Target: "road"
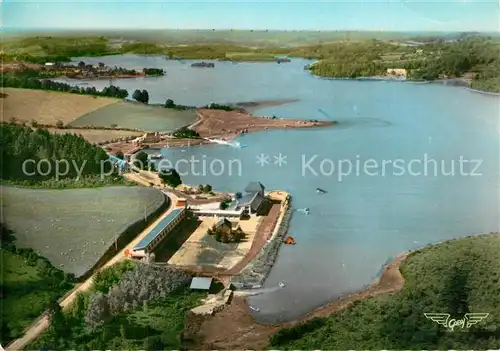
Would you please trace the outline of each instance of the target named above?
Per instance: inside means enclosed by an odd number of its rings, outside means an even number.
[[[12,351],[22,350],[30,343],[38,337],[49,325],[49,318],[46,316],[42,316],[37,322],[32,324],[25,332],[24,336],[14,341],[7,346],[6,350]],[[124,253],[126,249],[131,249],[145,236],[152,230],[154,226],[160,222],[164,218],[174,209],[178,199],[176,195],[162,190],[170,198],[171,204],[167,210],[153,223],[143,231],[122,250],[106,263],[101,269],[112,265],[127,258]],[[92,285],[93,277],[100,271],[98,270],[84,282],[76,288],[59,303],[63,309],[68,307],[75,299],[78,293],[89,290]]]

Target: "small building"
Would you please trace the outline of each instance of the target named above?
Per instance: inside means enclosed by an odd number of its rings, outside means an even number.
[[[46,62],[44,66],[47,68],[54,68],[55,66],[55,64],[51,62]]]
[[[176,205],[178,207],[186,207],[187,205],[187,199],[185,198],[178,198]]]
[[[145,236],[141,239],[137,245],[132,249],[131,256],[136,258],[140,258],[145,257],[154,250],[169,233],[183,220],[186,214],[186,208],[176,208],[169,214],[164,218]]]
[[[232,229],[232,224],[227,218],[223,217],[224,218],[220,218],[215,224],[215,230],[225,234],[230,234]]]
[[[190,289],[193,290],[210,290],[210,288],[212,284],[212,278],[202,277],[193,277],[190,285]]]
[[[246,194],[242,195],[239,199],[235,199],[234,201],[230,203],[227,210],[232,211],[238,211],[242,208],[244,214],[252,215],[256,215],[261,206],[264,202],[265,198],[265,187],[259,182],[250,182],[245,189]]]

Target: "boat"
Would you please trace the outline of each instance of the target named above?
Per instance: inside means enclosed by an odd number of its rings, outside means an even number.
[[[327,191],[323,189],[319,188],[317,188],[316,191],[317,193],[321,193],[322,194],[327,193]]]
[[[258,312],[261,310],[257,308],[252,306],[249,306],[250,309],[254,311]]]
[[[240,143],[236,141],[229,141],[221,139],[211,139],[207,138],[206,140],[210,142],[222,145],[232,146],[233,147],[240,148],[242,147]]]
[[[309,208],[303,208],[301,209],[297,209],[297,211],[301,212],[307,215],[311,212],[310,211]]]
[[[159,159],[163,158],[163,155],[161,154],[151,154],[150,157],[152,159]]]
[[[289,236],[284,240],[284,244],[293,245],[297,244],[296,243],[293,237]]]
[[[281,288],[285,287],[285,285],[282,281],[280,282],[279,283],[279,287]]]

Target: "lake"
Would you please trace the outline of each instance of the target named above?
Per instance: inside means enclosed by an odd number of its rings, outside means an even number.
[[[250,298],[250,304],[261,309],[255,316],[258,320],[273,322],[293,319],[335,298],[360,289],[374,280],[385,262],[403,251],[447,239],[499,230],[500,158],[499,97],[471,92],[466,89],[435,84],[319,79],[302,70],[307,60],[294,60],[290,63],[242,63],[216,62],[213,69],[191,68],[190,62],[167,61],[162,58],[129,55],[82,59],[90,63],[100,62],[130,68],[157,67],[168,71],[165,77],[120,80],[112,83],[133,92],[136,88],[148,90],[151,103],[160,103],[171,97],[176,103],[191,105],[259,100],[300,99],[294,103],[257,110],[257,115],[339,121],[338,126],[321,129],[267,131],[243,136],[238,140],[247,147],[241,149],[218,145],[167,150],[167,157],[173,161],[192,158],[207,166],[205,170],[200,166],[182,177],[184,182],[190,184],[208,183],[220,191],[242,191],[249,181],[260,181],[269,189],[282,189],[292,192],[294,208],[310,208],[310,215],[294,212],[289,232],[298,244],[294,246],[282,246],[278,259],[265,283],[268,292]],[[259,154],[269,157],[269,163],[262,166],[256,163]],[[85,81],[99,88],[106,86],[109,81]],[[280,154],[287,157],[280,166],[272,161]],[[286,288],[274,289],[279,281],[285,281]],[[319,187],[328,192],[320,195],[314,191]],[[186,172],[186,164],[179,171]],[[347,173],[350,161],[352,171]]]

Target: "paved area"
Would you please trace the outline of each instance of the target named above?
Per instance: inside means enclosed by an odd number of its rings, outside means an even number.
[[[183,267],[199,266],[206,267],[229,269],[239,262],[247,255],[251,248],[262,217],[252,217],[247,220],[234,221],[233,227],[234,229],[239,225],[246,235],[245,239],[239,243],[231,243],[227,244],[217,242],[213,236],[207,234],[208,229],[212,227],[219,218],[206,218],[189,238],[167,263]]]

